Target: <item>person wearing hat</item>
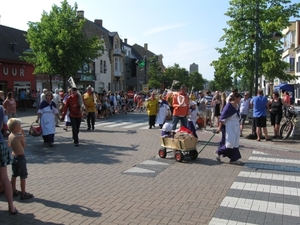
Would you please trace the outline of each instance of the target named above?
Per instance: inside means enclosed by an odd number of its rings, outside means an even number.
[[[194,137],[198,138],[198,137],[196,133],[196,123],[198,115],[199,115],[196,106],[197,108],[197,105],[195,101],[190,101],[190,106],[188,116],[188,129],[191,130],[194,136]]]
[[[44,95],[46,99],[41,102],[38,110],[37,115],[36,123],[40,123],[42,130],[42,134],[44,142],[44,144],[49,144],[50,147],[52,147],[54,142],[55,130],[55,118],[56,116],[59,120],[59,113],[57,107],[57,106],[53,100],[53,96],[52,92],[48,92]]]
[[[198,112],[200,117],[203,118],[203,128],[206,129],[206,105],[207,101],[205,97],[204,98],[204,93],[201,91],[199,91],[199,95],[198,102],[197,107],[198,105]]]
[[[166,120],[168,114],[170,110],[170,108],[167,101],[165,100],[161,94],[159,96],[159,108],[157,116],[157,120],[156,123],[159,124],[160,129],[162,129],[163,126]]]
[[[69,110],[69,115],[72,127],[72,137],[74,141],[75,146],[79,146],[79,137],[78,139],[79,130],[81,122],[83,106],[83,102],[82,97],[78,92],[77,88],[76,87],[72,87],[71,95],[68,98],[64,107],[62,115],[61,121],[63,121],[66,115],[68,110]]]
[[[94,130],[95,128],[95,119],[96,105],[96,101],[93,92],[93,88],[90,86],[88,86],[84,95],[83,93],[83,100],[85,107],[87,115],[87,123],[88,127],[87,130]]]

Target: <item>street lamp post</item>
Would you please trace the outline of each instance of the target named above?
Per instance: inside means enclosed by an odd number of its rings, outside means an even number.
[[[147,83],[147,59],[146,55],[144,56],[145,68],[144,66],[145,70],[144,68],[145,73],[144,82],[145,86]]]

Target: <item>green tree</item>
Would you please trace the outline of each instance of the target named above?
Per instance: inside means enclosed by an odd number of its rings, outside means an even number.
[[[204,80],[202,74],[201,74],[197,72],[193,72],[188,75],[187,84],[189,90],[191,90],[193,86],[194,88],[194,90],[203,90],[205,81]]]
[[[210,81],[208,83],[208,90],[212,91],[216,91],[217,90],[216,85],[214,80]]]
[[[154,56],[153,58],[149,58],[147,61],[149,65],[148,70],[149,79],[148,82],[148,86],[151,88],[157,89],[161,87],[161,84],[164,84],[163,79],[163,71],[161,66],[155,58]]]
[[[189,89],[188,84],[188,79],[189,75],[188,71],[184,68],[180,68],[179,64],[176,64],[175,62],[174,66],[173,66],[166,68],[165,72],[163,75],[163,83],[165,87],[171,87],[173,80],[176,80],[180,82],[175,85],[174,85],[173,89],[179,89],[181,85],[186,85]]]
[[[222,74],[228,79],[230,77],[238,77],[249,83],[249,90],[253,90],[253,85],[255,66],[255,60],[259,61],[259,76],[265,75],[269,81],[277,77],[288,81],[295,78],[284,72],[288,65],[287,63],[281,60],[281,55],[282,41],[271,41],[267,35],[274,33],[276,31],[280,31],[289,26],[289,17],[299,17],[300,3],[291,4],[291,0],[231,0],[229,10],[225,13],[230,19],[227,23],[229,28],[224,28],[225,34],[221,37],[220,41],[225,41],[225,47],[216,49],[222,56],[211,64],[215,67],[215,82],[219,81]],[[256,44],[260,46],[259,50],[260,54],[258,59],[255,58],[255,48]],[[258,35],[259,43],[256,43],[256,35]]]
[[[64,88],[66,91],[67,80],[69,77],[75,75],[79,69],[83,67],[84,64],[88,64],[95,58],[99,57],[104,49],[103,42],[99,40],[96,36],[88,38],[84,35],[83,28],[85,21],[85,19],[77,17],[77,4],[73,7],[70,6],[66,0],[61,2],[61,7],[54,5],[52,6],[52,10],[49,14],[44,11],[40,22],[28,22],[29,28],[26,36],[26,40],[30,45],[31,51],[26,52],[26,55],[22,58],[35,66],[34,74],[45,74],[49,76],[52,89],[51,76],[56,75],[62,77],[64,82]]]
[[[233,74],[233,71],[231,66],[229,62],[230,58],[225,55],[227,54],[221,54],[219,60],[215,61],[212,62],[211,65],[214,66],[215,70],[214,76],[214,80],[213,85],[214,83],[214,88],[216,88],[216,90],[224,91],[230,89],[231,86],[232,88],[232,79],[231,75]]]

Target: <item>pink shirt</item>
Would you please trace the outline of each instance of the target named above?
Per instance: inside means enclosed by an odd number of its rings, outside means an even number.
[[[16,100],[15,102],[14,98],[10,98],[12,99],[7,99],[3,102],[3,106],[4,108],[7,112],[8,113],[16,113]]]

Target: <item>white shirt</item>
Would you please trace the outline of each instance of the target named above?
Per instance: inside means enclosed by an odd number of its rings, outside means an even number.
[[[250,104],[251,98],[248,98],[246,101],[243,97],[240,101],[240,114],[247,115],[248,115],[249,111]]]

